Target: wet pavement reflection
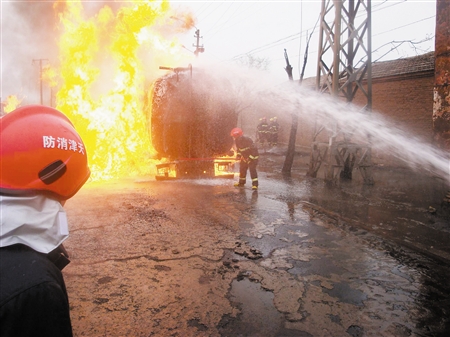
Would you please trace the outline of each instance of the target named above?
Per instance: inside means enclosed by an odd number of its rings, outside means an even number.
[[[339,186],[328,186],[320,179],[308,179],[301,173],[284,180],[276,170],[262,166],[260,172],[260,187],[257,193],[248,188],[235,188],[230,180],[192,180],[159,182],[146,178],[88,187],[67,204],[72,234],[66,246],[72,254],[72,262],[65,272],[76,336],[393,336],[448,336],[450,332],[450,265],[448,241],[449,223],[443,215],[427,213],[427,208],[439,202],[440,194],[447,187],[429,183],[407,184],[400,178],[395,185],[389,179],[367,188],[355,181],[344,182]],[[401,170],[389,171],[380,169],[376,176],[387,175],[394,180],[405,175]]]
[[[370,335],[377,336],[446,335],[450,330],[449,320],[446,316],[450,309],[448,279],[450,272],[448,263],[444,263],[446,255],[432,258],[415,249],[409,244],[397,245],[406,237],[392,239],[393,232],[381,237],[365,229],[382,219],[386,225],[397,224],[396,233],[404,229],[398,227],[398,219],[402,219],[405,224],[410,221],[417,226],[418,221],[426,221],[429,217],[427,213],[419,210],[421,198],[410,193],[399,207],[399,201],[387,199],[385,192],[389,184],[370,188],[373,197],[365,206],[360,207],[368,197],[362,197],[360,193],[352,194],[348,188],[328,186],[321,181],[305,179],[299,183],[292,180],[282,183],[278,180],[273,181],[259,191],[256,205],[248,192],[245,200],[251,207],[247,210],[250,214],[241,219],[241,228],[244,233],[240,238],[264,254],[259,265],[267,269],[288,273],[303,286],[302,294],[296,298],[299,306],[287,314],[285,327],[289,327],[302,335],[323,336],[349,335],[356,336]],[[416,234],[414,226],[410,226],[404,236],[411,237]],[[297,335],[279,331],[273,335]],[[358,228],[356,221],[367,221]],[[277,291],[271,287],[267,288],[274,292],[276,303]],[[393,209],[385,208],[390,203]],[[438,241],[442,244],[442,233]],[[278,307],[280,312],[287,312]]]

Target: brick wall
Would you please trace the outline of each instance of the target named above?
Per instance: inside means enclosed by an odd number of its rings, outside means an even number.
[[[417,138],[432,144],[432,125],[433,101],[434,73],[430,72],[419,76],[414,76],[386,79],[375,79],[373,83],[372,92],[372,109],[374,114],[381,114],[396,127],[405,132],[407,136]],[[389,165],[397,165],[401,164],[396,160],[396,156],[385,153],[381,153],[374,150],[373,157],[374,164],[381,163]],[[353,103],[358,104],[361,100],[363,95],[358,95]]]
[[[410,131],[411,133],[428,141],[432,141],[433,94],[434,76],[386,81],[374,81],[372,90],[373,106],[373,111],[378,112],[395,122],[402,128]]]

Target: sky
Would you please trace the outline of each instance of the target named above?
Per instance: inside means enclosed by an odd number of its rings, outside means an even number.
[[[287,81],[287,77],[284,50],[286,49],[293,71],[294,79],[298,79],[303,65],[307,37],[312,33],[310,42],[305,74],[305,78],[315,76],[317,67],[318,43],[319,28],[316,24],[320,15],[322,0],[284,1],[179,1],[169,1],[171,7],[178,12],[190,12],[194,20],[194,27],[179,36],[180,41],[186,50],[194,52],[195,30],[199,30],[204,51],[198,56],[217,64],[234,63],[249,57],[260,59],[267,63],[266,70],[276,82]],[[39,85],[37,80],[40,62],[50,62],[57,57],[52,37],[55,19],[52,9],[52,1],[11,1],[1,0],[0,15],[1,23],[0,64],[1,68],[0,93],[1,100],[10,95],[18,95],[25,98],[26,103],[39,103]],[[372,0],[372,60],[378,62],[423,54],[434,50],[436,0]],[[120,6],[120,1],[88,1],[82,2],[95,10],[106,4],[113,6]]]
[[[227,62],[250,53],[254,57],[270,60],[269,71],[280,79],[287,79],[284,50],[286,48],[290,63],[294,68],[294,79],[300,77],[308,36],[312,33],[307,61],[305,77],[316,75],[319,40],[319,28],[316,24],[321,12],[322,0],[306,0],[301,1],[176,1],[174,5],[192,8],[196,21],[196,27],[200,30],[205,50],[204,54],[220,62]],[[387,0],[372,0],[372,61],[384,61],[404,57],[413,56],[434,50],[435,21],[436,17],[436,0]]]

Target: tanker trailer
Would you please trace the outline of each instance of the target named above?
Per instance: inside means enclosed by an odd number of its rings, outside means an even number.
[[[159,67],[163,69],[169,69],[173,71],[156,80],[151,91],[146,110],[151,136],[152,144],[162,162],[157,165],[156,180],[187,178],[211,178],[215,177],[234,178],[234,154],[230,155],[233,142],[229,132],[237,123],[237,115],[225,93],[229,91],[226,81],[214,79],[201,69],[194,69],[190,66],[186,68],[171,68]]]

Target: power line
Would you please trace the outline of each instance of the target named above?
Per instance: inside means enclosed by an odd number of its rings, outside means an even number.
[[[223,30],[227,30],[234,26],[235,26],[242,22],[250,16],[254,16],[254,14],[260,11],[264,8],[261,6],[259,6],[249,14],[240,19],[236,21],[236,15],[235,17],[234,15],[245,2],[240,2],[238,8],[231,14],[227,20],[214,30],[210,28],[210,33],[209,38],[211,38],[222,31]],[[251,8],[257,6],[257,4],[255,3],[250,3],[250,6],[249,6],[244,10],[248,12]],[[235,21],[233,24],[225,26],[233,17]],[[242,13],[246,13],[243,10]]]
[[[300,32],[272,42],[268,44],[256,48],[249,51],[245,53],[239,54],[232,59],[236,59],[240,57],[265,50],[279,45],[279,44],[291,41],[297,39],[304,32]]]
[[[287,36],[259,47],[253,49],[245,53],[239,54],[233,57],[232,59],[237,59],[246,55],[252,54],[276,47],[283,43],[289,42],[298,38],[303,37],[305,33],[306,35],[308,30],[302,31],[298,33]],[[425,21],[435,17],[434,15],[427,18],[415,21],[408,24],[391,29],[390,30],[373,35],[374,36],[378,36],[390,32]],[[400,2],[390,3],[386,6],[382,7],[382,5],[389,3],[385,1],[375,6],[378,7],[375,11],[385,10],[391,7],[406,3],[408,0],[404,0]],[[280,60],[283,58],[281,57],[275,60]],[[310,28],[309,30],[314,29]]]
[[[382,35],[386,33],[390,32],[403,28],[413,25],[417,23],[431,19],[436,17],[436,15],[435,15],[419,20],[413,22],[405,25],[394,28],[374,35],[372,36],[377,36]]]
[[[233,2],[230,2],[228,6],[225,11],[223,11],[220,17],[219,17],[211,28],[212,31],[214,28],[219,22],[222,18],[229,10],[233,4]],[[223,4],[225,3],[220,3]]]
[[[217,31],[212,30],[210,37],[211,38],[218,33],[223,29],[227,29],[231,26],[223,28],[231,19],[232,18],[234,18],[236,12],[242,7],[243,3],[239,3],[239,5],[226,21],[223,23],[222,23],[220,27],[215,30]],[[240,21],[236,23],[232,25],[232,26],[238,23],[240,22]]]
[[[261,1],[256,2],[252,1],[234,1],[232,2],[222,2],[215,7],[211,7],[212,2],[208,2],[208,5],[202,10],[202,15],[205,19],[220,10],[223,11],[214,23],[206,32],[208,40],[220,33],[242,23],[246,23],[248,18],[254,17],[256,13],[260,11],[265,7],[261,5]],[[299,39],[303,39],[307,35],[311,34],[307,32],[313,32],[313,35],[319,34],[311,27],[305,28],[300,27],[300,31],[280,38],[252,49],[246,52],[238,54],[227,60],[235,60],[248,55],[259,53],[272,49]],[[404,0],[402,1],[390,1],[384,0],[376,3],[372,7],[372,13],[383,11],[388,11],[395,7],[400,11],[403,5],[415,3],[413,1]],[[417,24],[435,17],[435,15],[423,19],[417,20],[413,22],[378,33],[372,36],[377,36],[398,30],[410,26]],[[272,60],[282,60],[281,53],[279,58],[275,58]],[[298,57],[302,51],[299,50],[297,55],[293,57]],[[365,13],[359,13],[356,17],[360,17]],[[239,5],[233,9],[233,4]],[[317,53],[317,51],[310,51],[310,53]],[[256,4],[259,7],[252,9]],[[230,4],[225,8],[224,4]],[[199,20],[199,25],[201,24],[202,20]],[[321,13],[318,13],[319,19]],[[250,13],[246,15],[243,13]]]
[[[377,59],[372,62],[376,63],[374,62],[379,62],[383,57],[398,49],[402,44],[406,43],[411,45],[416,51],[419,50],[425,51],[415,46],[422,43],[427,42],[433,38],[435,37],[433,36],[434,37],[427,38],[421,41],[415,42],[411,40],[412,41],[405,41],[407,40],[399,41],[392,41],[381,46],[374,51],[375,52],[384,47],[388,45],[392,45],[391,49]]]
[[[206,5],[206,7],[200,7],[199,12],[198,16],[199,15],[203,14],[201,13],[207,10],[212,4],[213,6],[213,2],[208,2]]]

